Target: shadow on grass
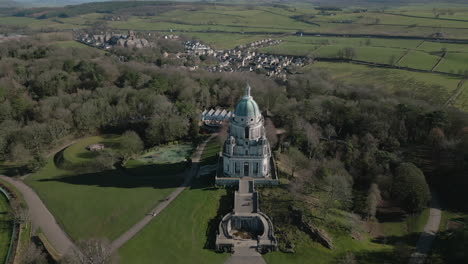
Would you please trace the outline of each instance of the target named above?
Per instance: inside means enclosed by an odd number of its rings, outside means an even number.
[[[185,162],[177,162],[179,163],[156,164],[150,163],[150,164],[129,168],[116,164],[117,167],[127,173],[135,177],[150,177],[156,174],[162,175],[179,174],[183,172],[187,169],[189,169],[189,163]]]
[[[466,227],[455,230],[451,230],[440,232],[437,236],[434,242],[431,253],[432,255],[439,256],[443,261],[443,263],[468,263],[468,243],[465,241],[468,241],[468,228]]]
[[[394,222],[401,222],[405,220],[407,216],[407,215],[404,211],[394,209],[396,210],[378,210],[377,212],[376,219],[377,217],[379,223]]]
[[[405,244],[409,246],[416,246],[418,240],[421,234],[422,233],[416,232],[408,234],[401,236],[380,236],[375,238],[371,240],[373,243],[384,244],[390,245]]]
[[[15,176],[19,176],[24,175],[28,173],[30,173],[30,171],[27,167],[26,165],[18,166],[7,166],[1,165],[0,168],[0,174],[3,174],[10,177]]]
[[[116,170],[107,170],[96,172],[92,172],[73,175],[66,175],[48,179],[41,179],[40,182],[61,182],[70,184],[95,186],[104,187],[133,188],[143,187],[164,188],[172,188],[179,187],[184,181],[185,174],[171,175],[162,174],[154,170],[152,174],[140,174],[142,170],[147,171],[149,170],[139,167],[134,169]]]
[[[95,158],[100,154],[97,152],[87,151],[85,152],[81,152],[77,154],[77,157],[85,159],[90,159]]]
[[[215,250],[216,246],[216,237],[218,232],[218,228],[221,221],[224,216],[233,210],[234,204],[234,188],[228,188],[227,193],[220,198],[219,205],[216,216],[209,221],[206,231],[206,239],[204,249],[208,249]]]
[[[379,251],[362,251],[354,253],[356,258],[357,263],[395,263],[392,261],[396,261],[394,252],[393,252],[389,250],[381,250]],[[400,256],[403,258],[407,258],[409,256]],[[404,263],[402,262],[394,262],[397,263]]]

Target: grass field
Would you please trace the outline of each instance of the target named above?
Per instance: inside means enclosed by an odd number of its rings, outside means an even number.
[[[176,178],[172,181],[166,179],[162,181],[158,179],[159,171],[153,171],[153,177],[147,178],[134,177],[134,175],[117,170],[108,170],[90,173],[83,173],[60,169],[55,164],[52,156],[44,168],[27,178],[26,183],[36,191],[52,213],[70,236],[76,240],[94,237],[106,237],[112,241],[140,219],[178,186],[180,179]],[[82,148],[90,143],[108,142],[108,148],[118,150],[118,136],[107,136],[86,138],[64,151],[66,159],[79,163],[92,162],[94,155],[90,155]]]
[[[9,212],[9,203],[7,199],[3,193],[0,193],[0,261],[4,262],[7,255],[11,236],[12,234],[12,225],[10,220],[9,219],[8,210]]]
[[[462,91],[460,95],[457,98],[454,103],[454,106],[464,111],[468,111],[468,82],[465,81],[464,85],[462,87]]]
[[[415,215],[410,215],[406,217],[401,221],[391,221],[380,223],[380,228],[383,233],[383,235],[387,236],[402,237],[409,235],[408,240],[408,244],[416,245],[417,240],[420,232],[422,232],[427,221],[429,214],[429,209],[425,209],[424,211],[419,214]],[[414,236],[410,235],[414,234]]]
[[[455,89],[460,79],[453,77],[446,76],[438,74],[412,72],[395,69],[386,69],[374,68],[366,66],[347,63],[337,63],[317,62],[305,68],[316,69],[326,69],[334,78],[350,84],[360,85],[367,84],[371,84],[390,93],[394,93],[412,98],[416,96],[424,98],[431,102],[444,103],[449,97]]]
[[[119,250],[119,254],[123,263],[195,263],[222,263],[228,255],[216,253],[211,249],[206,249],[208,224],[217,214],[218,209],[220,205],[220,200],[226,193],[226,189],[221,189],[213,188],[211,183],[213,175],[208,175],[193,181],[192,186],[183,192],[155,219],[147,225],[144,229],[128,242]],[[204,164],[216,162],[216,154],[219,150],[219,143],[214,138],[206,147],[202,157],[201,163]]]
[[[202,40],[211,46],[216,49],[232,49],[239,45],[253,42],[259,40],[272,37],[268,35],[257,35],[235,34],[211,33],[184,33],[184,35],[188,37]]]
[[[459,73],[464,74],[462,73],[468,72],[468,53],[459,53],[449,52],[444,58],[444,59],[437,68],[438,71],[448,72],[455,73]]]
[[[283,253],[278,251],[266,254],[264,258],[268,264],[277,264],[286,263],[295,264],[310,263],[313,259],[313,263],[323,264],[330,263],[336,263],[336,258],[348,252],[353,252],[359,260],[359,263],[382,263],[383,256],[391,250],[390,246],[373,243],[371,242],[369,237],[365,237],[361,241],[357,241],[348,236],[341,236],[334,239],[335,249],[331,250],[325,248],[312,240],[303,231],[296,234],[298,239],[295,245],[295,253],[291,254]]]
[[[432,55],[419,51],[412,50],[414,51],[409,51],[409,53],[403,57],[404,58],[400,61],[399,66],[414,68],[416,69],[431,70],[438,61],[440,57]]]

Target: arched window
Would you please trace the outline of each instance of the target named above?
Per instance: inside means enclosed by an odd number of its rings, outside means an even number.
[[[245,155],[249,155],[249,151],[247,150],[245,150]]]

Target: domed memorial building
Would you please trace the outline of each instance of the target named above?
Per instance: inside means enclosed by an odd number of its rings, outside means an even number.
[[[234,112],[230,118],[229,130],[228,135],[223,147],[222,158],[222,173],[220,167],[216,179],[216,185],[237,185],[239,178],[246,177],[251,177],[257,185],[277,185],[277,180],[269,143],[266,137],[264,125],[264,119],[256,102],[250,94],[251,89],[248,84],[245,89],[245,94],[237,104]]]

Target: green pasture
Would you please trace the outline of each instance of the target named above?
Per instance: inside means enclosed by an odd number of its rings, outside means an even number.
[[[216,49],[232,49],[239,45],[244,44],[250,43],[255,41],[264,39],[271,38],[271,36],[265,35],[255,35],[239,34],[217,33],[184,33],[187,37],[192,38],[199,39]]]
[[[337,79],[349,84],[362,85],[369,84],[386,91],[410,98],[426,98],[427,102],[443,103],[448,99],[457,86],[460,79],[458,78],[432,73],[421,73],[395,69],[389,69],[377,68],[347,63],[317,62],[306,67],[312,69],[320,69],[325,70],[330,73],[333,78]]]
[[[4,262],[7,255],[11,237],[12,233],[12,222],[10,221],[8,211],[9,213],[9,203],[6,197],[1,192],[0,195],[0,261]]]
[[[413,50],[406,54],[403,58],[399,63],[399,66],[407,67],[411,68],[427,70],[431,70],[441,57],[433,55],[424,52]]]
[[[216,229],[210,229],[210,224],[217,227],[218,221],[214,219],[220,206],[220,200],[227,195],[225,189],[213,188],[209,183],[213,175],[208,176],[194,180],[191,186],[180,194],[173,202],[140,232],[128,242],[119,250],[119,254],[123,263],[188,263],[223,263],[228,256],[227,254],[223,254],[215,253],[213,249],[208,249],[204,246],[215,237],[216,233],[207,231]],[[213,139],[206,147],[202,157],[201,164],[216,162],[216,154],[219,150],[220,146],[216,139]]]
[[[21,26],[25,26],[33,24],[43,24],[41,25],[47,24],[47,21],[44,21],[38,20],[34,18],[25,17],[7,16],[0,16],[0,25],[10,25]]]
[[[84,239],[92,237],[106,237],[111,240],[115,239],[139,220],[162,200],[180,184],[181,179],[177,177],[170,179],[166,177],[159,179],[162,175],[153,167],[152,177],[139,177],[132,168],[124,170],[111,169],[97,172],[89,172],[84,168],[78,167],[94,161],[95,154],[91,154],[83,148],[89,144],[103,142],[107,145],[106,149],[113,151],[118,151],[119,145],[119,137],[114,135],[107,135],[95,137],[86,138],[67,148],[63,153],[65,159],[77,167],[72,170],[59,169],[54,162],[54,157],[49,158],[45,167],[26,179],[26,183],[35,190],[64,229],[75,240]]]
[[[468,45],[466,44],[462,44],[444,43],[440,42],[424,41],[418,48],[418,50],[429,52],[439,52],[444,48],[449,52],[468,52]]]
[[[448,52],[439,66],[438,64],[437,70],[440,71],[454,73],[463,74],[468,71],[468,53],[462,53]]]
[[[468,111],[468,81],[466,81],[462,87],[462,91],[460,95],[458,96],[453,105],[458,108],[464,111]]]
[[[275,54],[287,55],[302,56],[313,56],[315,51],[319,48],[321,48],[321,46],[317,45],[300,43],[292,42],[284,42],[277,45],[276,45],[260,48],[259,51],[264,53]],[[335,51],[338,52],[338,50]]]

